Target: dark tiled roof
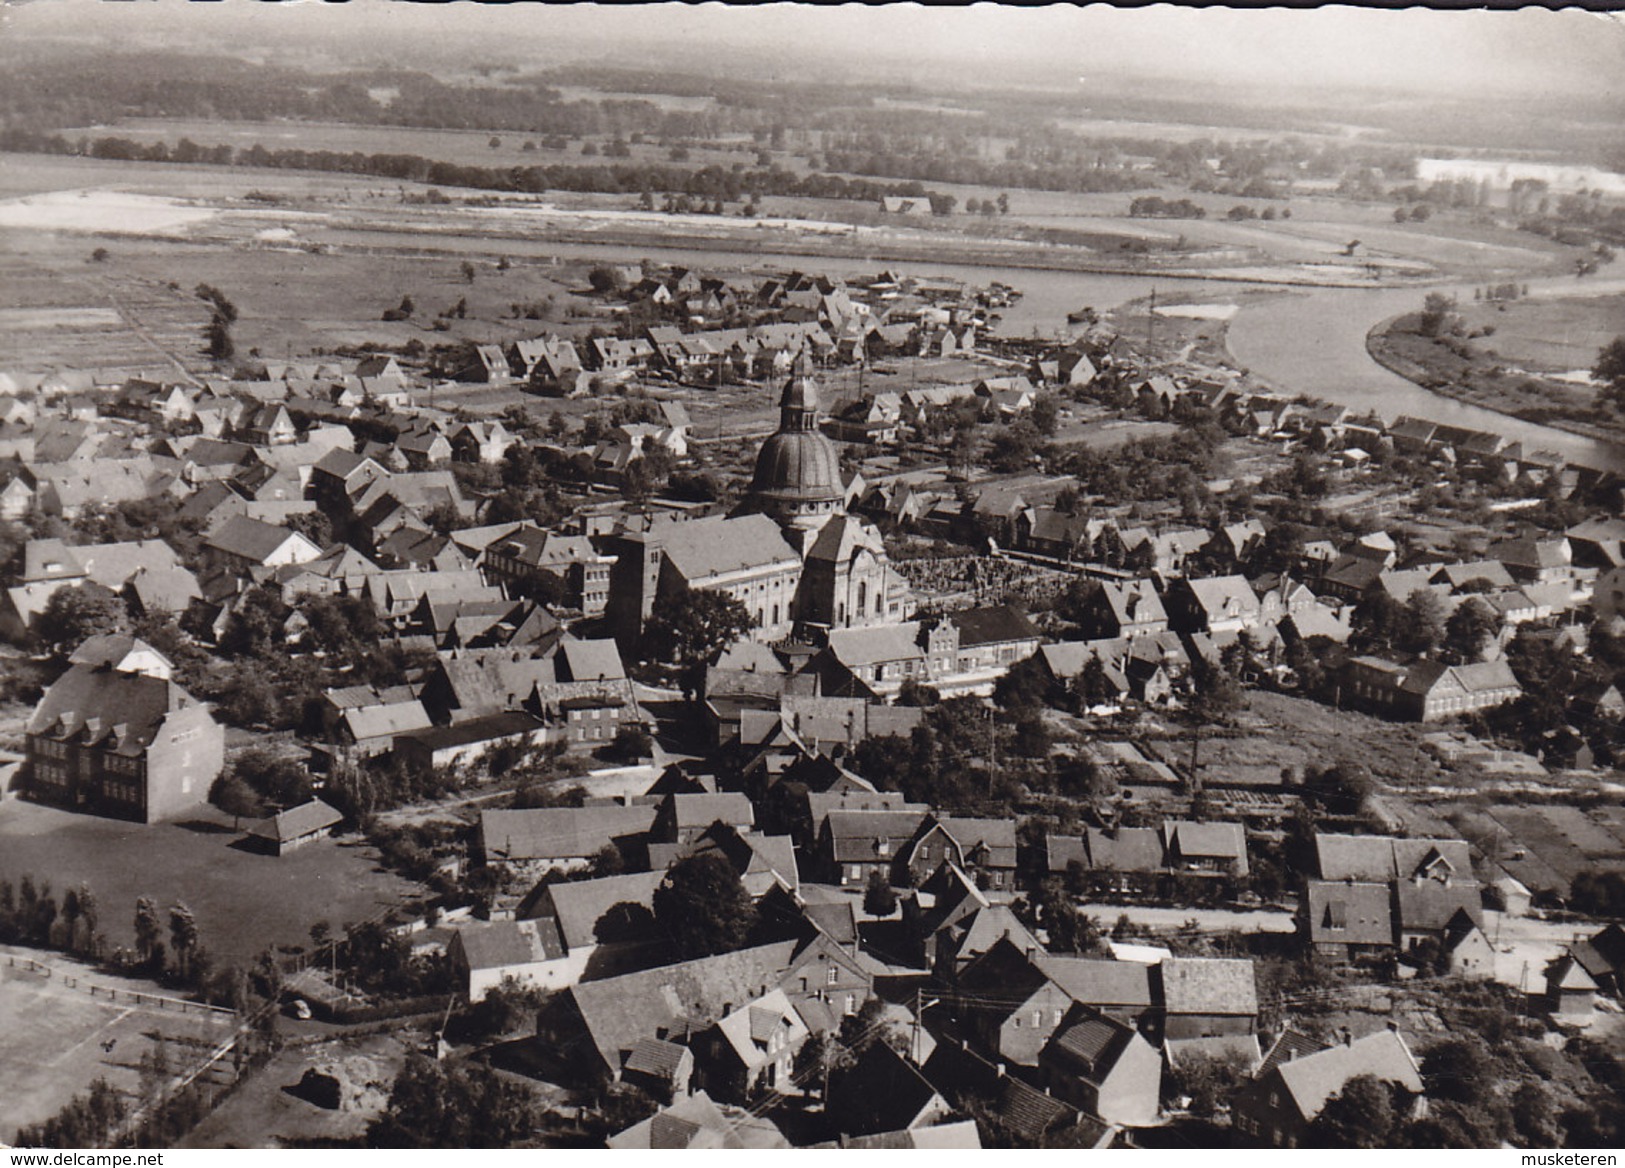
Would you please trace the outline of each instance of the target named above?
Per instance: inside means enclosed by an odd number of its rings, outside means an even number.
[[[624,1071],[639,1073],[670,1081],[678,1072],[688,1048],[671,1042],[650,1036],[641,1039],[634,1045],[624,1064]]]
[[[1343,882],[1309,881],[1306,887],[1306,908],[1311,942],[1365,945],[1390,945],[1394,942],[1389,884]]]
[[[318,798],[255,823],[249,827],[247,834],[281,843],[299,839],[335,826],[343,820],[343,814]]]
[[[978,609],[959,610],[948,614],[948,619],[959,629],[961,647],[1040,639],[1041,633],[1022,612],[1010,606],[1004,605]]]
[[[1006,1127],[1025,1140],[1035,1141],[1054,1128],[1075,1123],[1079,1113],[1067,1104],[1008,1075],[998,1103],[998,1112]]]

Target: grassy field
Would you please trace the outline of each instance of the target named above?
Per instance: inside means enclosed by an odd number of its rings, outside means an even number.
[[[0,956],[0,1128],[0,1140],[12,1141],[19,1126],[37,1123],[56,1114],[72,1096],[85,1090],[100,1077],[133,1101],[140,1095],[140,1055],[156,1049],[161,1035],[172,1067],[183,1064],[197,1044],[218,1042],[235,1023],[234,1017],[188,1013],[111,1001],[65,986],[60,978],[72,965],[54,955],[41,956],[59,972],[52,978],[20,968],[7,968]],[[157,992],[151,985],[86,975],[99,984]]]
[[[163,911],[178,901],[192,907],[204,946],[220,965],[249,963],[269,944],[308,944],[309,926],[321,920],[336,926],[371,918],[411,898],[417,887],[377,867],[375,853],[355,840],[321,840],[279,859],[234,847],[242,834],[232,829],[231,818],[201,806],[195,818],[173,823],[138,825],[66,812],[10,798],[0,805],[0,879],[45,878],[59,891],[86,882],[100,900],[102,928],[112,946],[132,946],[134,903],[139,896],[151,896]]]
[[[109,124],[61,131],[64,137],[116,137],[142,143],[163,142],[172,146],[184,138],[202,146],[227,145],[240,150],[259,145],[270,151],[289,149],[372,154],[407,154],[467,166],[510,167],[545,165],[594,165],[604,161],[604,156],[582,155],[583,140],[572,140],[563,151],[543,148],[542,135],[513,132],[463,131],[381,125],[316,122],[251,122],[145,118],[131,118]],[[669,147],[649,143],[629,144],[630,157],[611,161],[680,166],[729,165],[739,161],[754,162],[756,149],[747,143],[738,149],[690,146],[687,162],[669,163]],[[588,140],[601,150],[611,136]]]
[[[1625,294],[1587,298],[1530,299],[1498,304],[1472,303],[1459,305],[1466,337],[1426,337],[1417,332],[1417,315],[1402,316],[1367,341],[1372,355],[1396,373],[1454,397],[1529,420],[1568,425],[1615,437],[1625,431],[1613,413],[1597,408],[1595,388],[1577,379],[1555,376],[1589,369],[1601,348],[1625,327]],[[1472,336],[1491,329],[1490,336]]]
[[[1460,307],[1468,332],[1487,326],[1495,328],[1493,336],[1482,341],[1482,346],[1492,350],[1504,361],[1513,362],[1526,369],[1559,373],[1592,367],[1601,348],[1625,330],[1625,294],[1591,298],[1530,299],[1496,304],[1474,303]]]

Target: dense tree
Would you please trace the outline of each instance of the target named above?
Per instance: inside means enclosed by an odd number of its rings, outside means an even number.
[[[1347,1081],[1339,1092],[1329,1098],[1309,1128],[1309,1143],[1314,1147],[1370,1149],[1390,1146],[1392,1135],[1400,1117],[1394,1101],[1394,1086],[1371,1075],[1359,1075]]]
[[[1196,726],[1227,726],[1233,722],[1237,714],[1248,706],[1246,694],[1236,677],[1229,669],[1213,664],[1198,656],[1193,661],[1191,676],[1193,692],[1187,704],[1187,714]]]
[[[745,944],[756,921],[756,908],[731,864],[718,853],[708,852],[682,859],[669,870],[666,881],[655,891],[652,904],[656,922],[677,951],[687,959],[736,950]]]
[[[1196,1053],[1181,1056],[1177,1066],[1170,1066],[1163,1092],[1172,1099],[1187,1098],[1190,1112],[1202,1118],[1211,1118],[1228,1105],[1231,1095],[1248,1080],[1248,1067],[1244,1057],[1238,1054],[1210,1055]]]
[[[1094,919],[1080,912],[1072,898],[1060,883],[1052,880],[1044,882],[1035,898],[1036,918],[1038,925],[1045,931],[1050,952],[1067,954],[1093,954],[1103,952],[1105,948],[1100,930]]]
[[[1454,663],[1474,663],[1481,660],[1487,648],[1492,642],[1499,627],[1499,620],[1489,606],[1477,599],[1469,599],[1458,605],[1445,622],[1443,645],[1450,660]]]
[[[1304,788],[1325,811],[1336,815],[1351,816],[1359,813],[1365,802],[1376,790],[1376,782],[1367,766],[1357,760],[1346,759],[1324,769],[1307,767],[1304,777]]]
[[[144,896],[137,900],[134,919],[134,932],[137,954],[142,961],[150,961],[159,946],[162,929],[156,904],[150,897]]]
[[[386,1110],[367,1129],[366,1144],[376,1148],[508,1148],[534,1135],[541,1118],[538,1100],[529,1088],[480,1064],[447,1065],[413,1053],[394,1081]]]
[[[1419,588],[1410,593],[1404,604],[1397,632],[1397,646],[1407,652],[1422,655],[1430,653],[1443,641],[1445,634],[1445,614],[1443,601],[1433,589]]]
[[[128,615],[124,602],[115,594],[98,584],[88,583],[58,588],[50,597],[36,619],[36,633],[42,641],[64,653],[69,652],[90,637],[123,631],[128,625]]]
[[[1434,292],[1425,297],[1423,309],[1418,318],[1417,328],[1422,335],[1432,337],[1453,331],[1459,323],[1459,317],[1455,314],[1456,303],[1454,299],[1442,293]]]
[[[1625,408],[1625,334],[1615,338],[1599,351],[1598,358],[1591,371],[1594,379],[1600,383],[1599,399],[1618,408]]]
[[[309,769],[296,760],[261,747],[252,747],[237,755],[227,774],[264,800],[285,807],[297,805],[309,800],[313,792]],[[231,810],[222,805],[222,810]]]
[[[738,599],[718,591],[685,589],[660,605],[646,630],[647,644],[657,659],[675,664],[681,671],[685,688],[692,692],[697,691],[704,669],[726,648],[755,626],[755,619]]]
[[[889,880],[883,872],[878,869],[871,871],[865,889],[863,903],[865,912],[877,917],[889,917],[896,911],[898,900]]]
[[[1562,1139],[1563,1134],[1558,1121],[1557,1101],[1551,1090],[1538,1080],[1527,1080],[1516,1088],[1511,1098],[1510,1117],[1515,1130],[1525,1147],[1549,1147],[1557,1145]]]
[[[283,522],[283,525],[307,538],[319,548],[325,549],[331,546],[335,539],[332,522],[328,516],[319,510],[312,510],[288,516]]]
[[[127,1106],[122,1095],[103,1078],[98,1077],[91,1085],[87,1093],[74,1096],[57,1115],[38,1124],[20,1128],[15,1135],[20,1147],[73,1149],[102,1147],[113,1128],[127,1114]]]
[[[1426,1093],[1430,1100],[1448,1100],[1470,1105],[1480,1105],[1493,1098],[1500,1073],[1498,1062],[1483,1040],[1475,1035],[1469,1034],[1445,1040],[1432,1048],[1422,1058],[1420,1067]]]
[[[193,913],[184,903],[177,903],[169,909],[169,920],[172,949],[176,964],[176,972],[185,981],[192,975],[192,963],[199,946],[199,932]]]
[[[1357,602],[1353,613],[1351,641],[1360,649],[1384,649],[1393,646],[1402,634],[1404,619],[1404,607],[1383,589],[1377,589],[1369,592]]]
[[[226,813],[232,815],[234,831],[238,826],[243,817],[255,818],[264,814],[264,804],[259,794],[238,774],[232,770],[222,774],[214,783],[210,793],[210,803]]]
[[[284,655],[286,640],[283,626],[291,610],[276,592],[260,585],[245,592],[227,623],[220,639],[220,650],[232,657]]]

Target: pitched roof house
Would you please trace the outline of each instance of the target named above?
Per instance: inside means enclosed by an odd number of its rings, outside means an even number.
[[[1424,1090],[1419,1068],[1406,1043],[1396,1031],[1384,1029],[1366,1036],[1280,1062],[1240,1091],[1232,1102],[1233,1123],[1239,1133],[1261,1145],[1292,1148],[1302,1145],[1311,1125],[1331,1097],[1338,1094],[1350,1080],[1367,1074],[1419,1097]]]

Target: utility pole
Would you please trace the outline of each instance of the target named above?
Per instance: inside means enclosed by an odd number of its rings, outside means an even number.
[[[1151,361],[1154,351],[1153,345],[1154,337],[1154,328],[1156,304],[1156,292],[1153,284],[1150,296],[1150,304],[1148,309],[1147,330],[1147,362]]]

